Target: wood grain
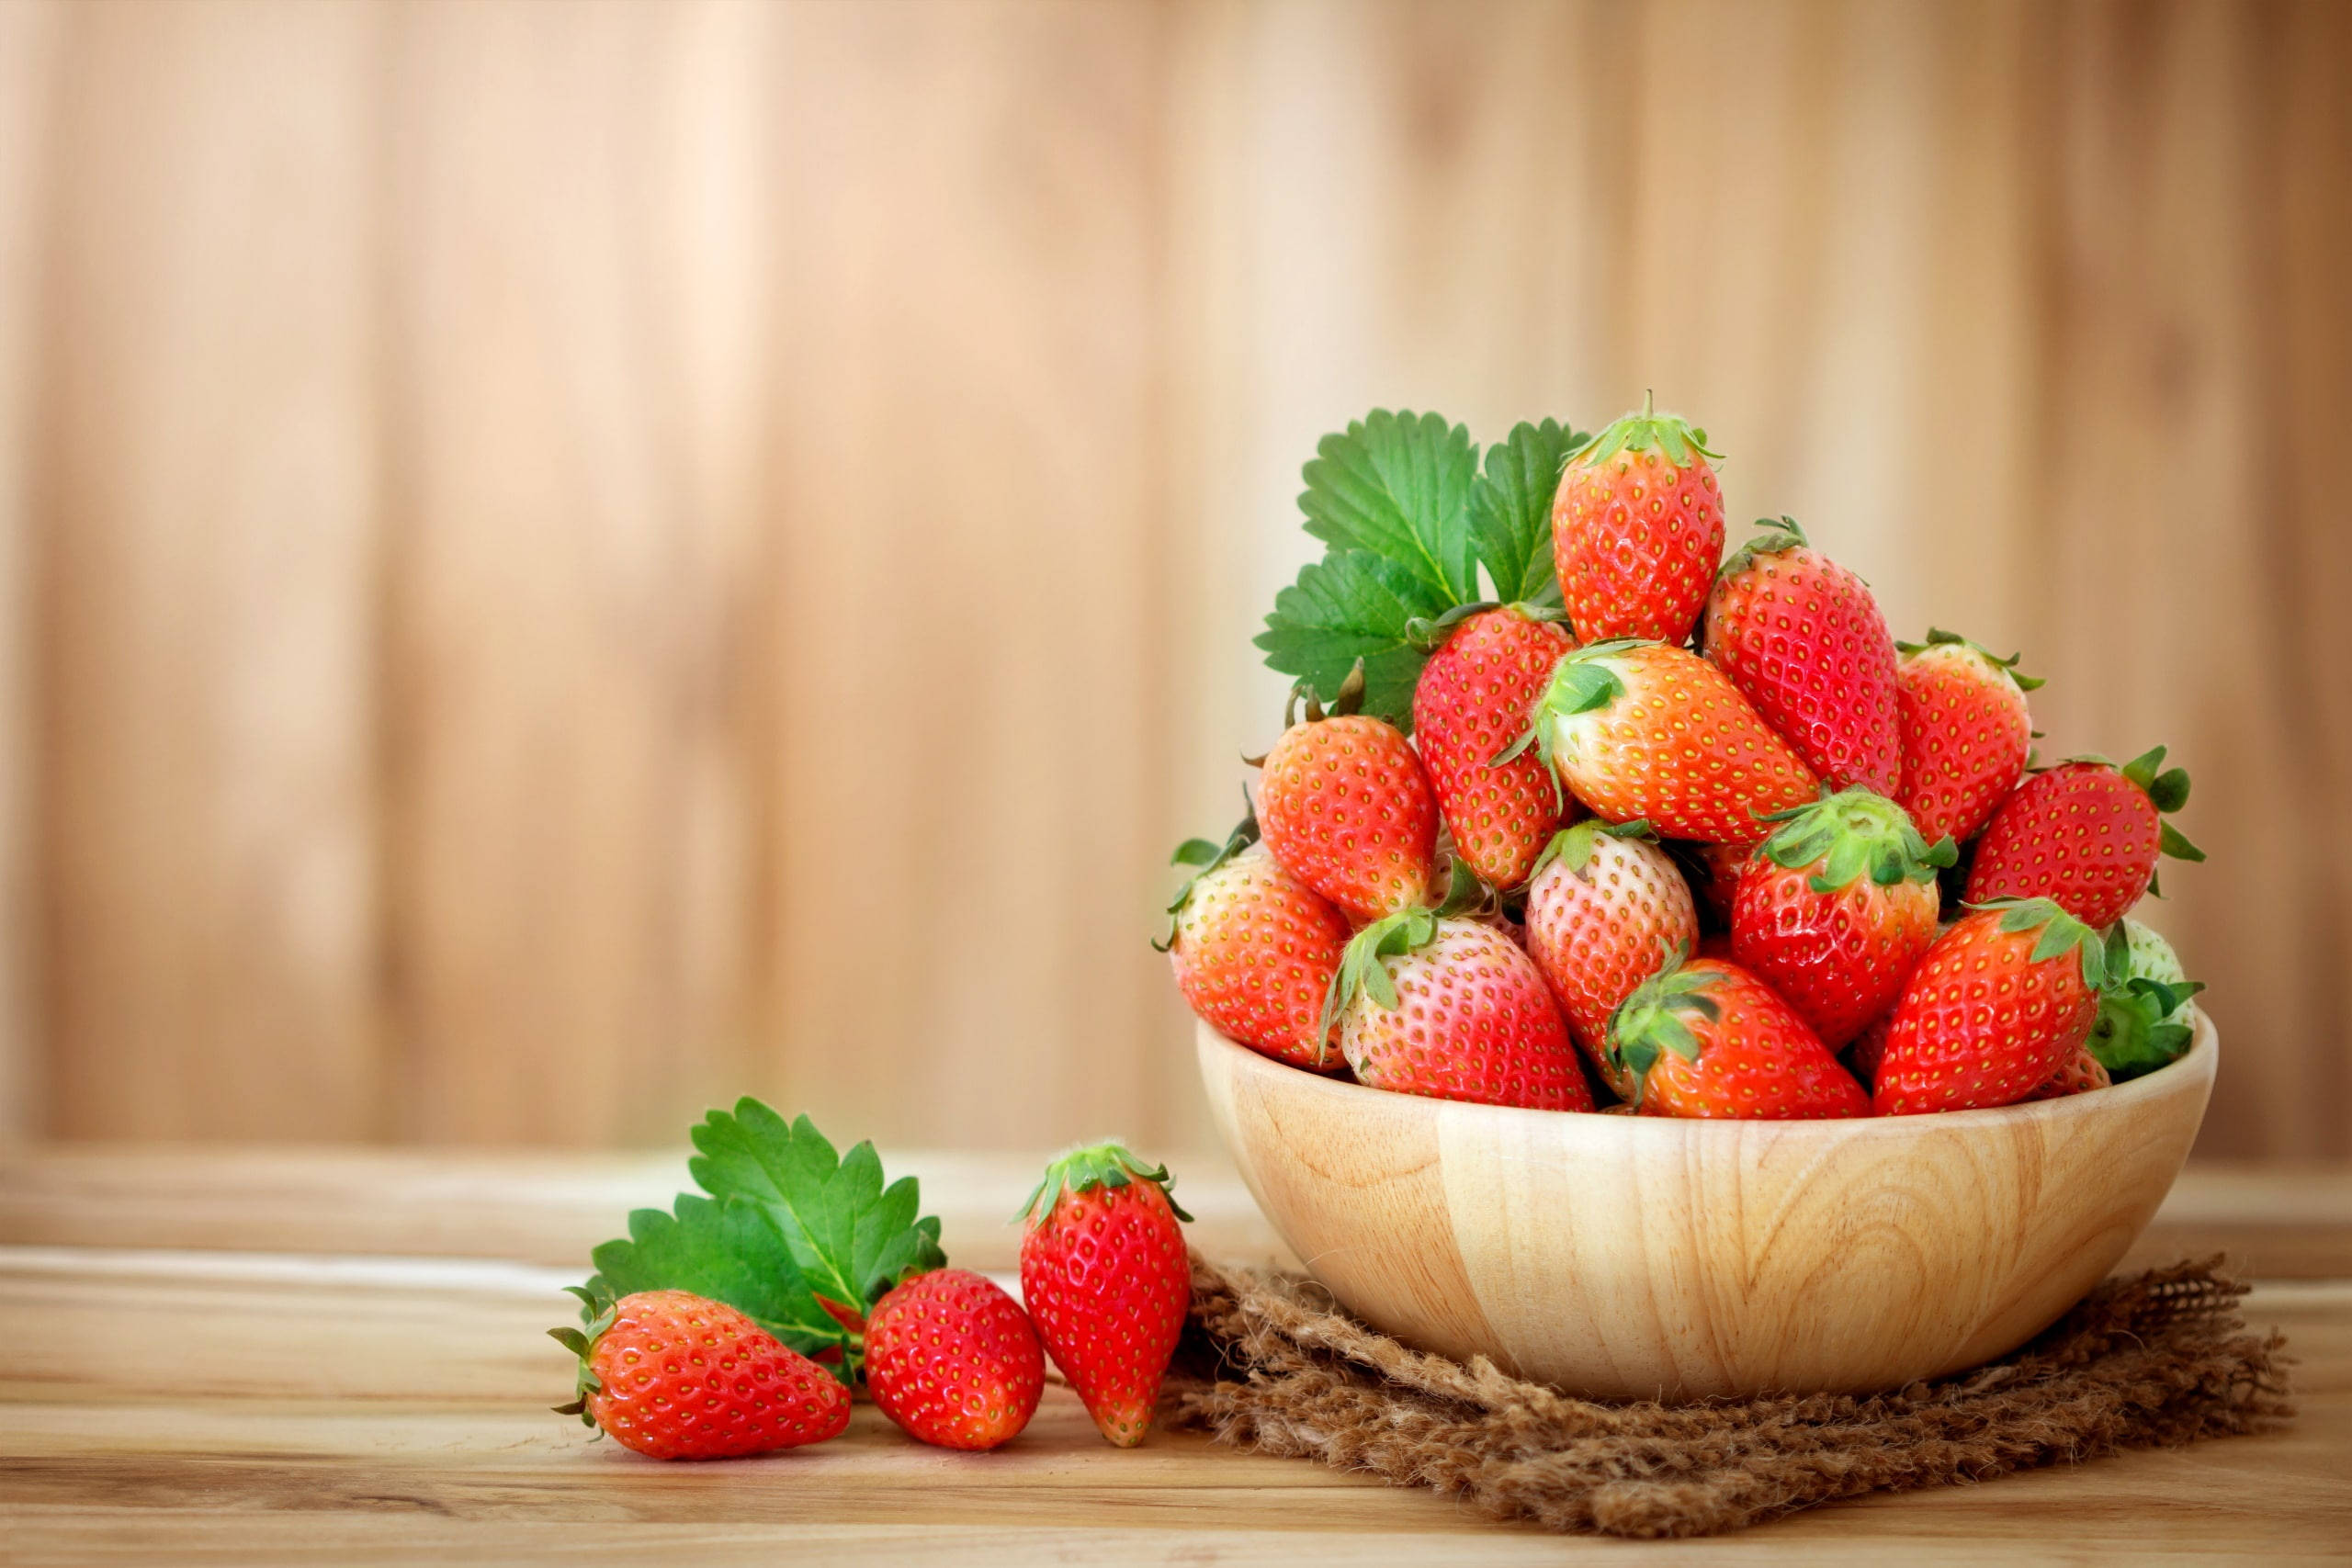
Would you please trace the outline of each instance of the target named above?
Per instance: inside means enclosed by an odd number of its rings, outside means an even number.
[[[2109,1270],[2151,1221],[2186,1159],[2211,1091],[2220,1053],[2212,1026],[2201,1018],[2190,1053],[2162,1073],[2069,1100],[1941,1116],[1788,1122],[1726,1122],[1543,1112],[1384,1093],[1297,1071],[1200,1028],[1197,1051],[1213,1110],[1244,1179],[1294,1254],[1355,1315],[1406,1342],[1462,1359],[1483,1354],[1509,1371],[1590,1397],[1691,1399],[1774,1392],[1874,1393],[1983,1363],[2038,1334]]]
[[[1195,1437],[1157,1434],[1134,1452],[1103,1446],[1067,1390],[1052,1387],[1028,1432],[993,1456],[956,1455],[911,1445],[863,1405],[842,1440],[787,1455],[715,1466],[661,1466],[601,1442],[541,1409],[569,1391],[562,1356],[540,1332],[566,1314],[565,1272],[503,1262],[0,1246],[0,1337],[44,1349],[0,1364],[0,1494],[13,1563],[76,1564],[170,1560],[220,1562],[644,1561],[1037,1562],[1121,1560],[1240,1564],[1554,1562],[1638,1551],[1679,1562],[2086,1562],[2341,1561],[2352,1529],[2352,1487],[2340,1461],[2352,1440],[2352,1287],[2341,1282],[2258,1288],[2245,1315],[2288,1335],[2301,1409],[2284,1432],[1822,1509],[1720,1540],[1645,1547],[1564,1540],[1484,1521],[1451,1502],[1295,1461],[1239,1456]],[[300,1236],[327,1236],[341,1204],[365,1213],[365,1197],[322,1189],[308,1218],[289,1207],[267,1214]],[[2214,1202],[2272,1209],[2308,1204],[2308,1190],[2250,1175]],[[449,1248],[477,1250],[495,1239],[467,1209],[441,1210]],[[959,1172],[969,1186],[991,1190],[1023,1179],[1012,1161],[973,1157]],[[220,1154],[182,1154],[181,1188],[221,1188]],[[453,1184],[477,1173],[468,1156],[441,1172]],[[2338,1247],[2352,1245],[2352,1215],[2336,1212]],[[591,1184],[573,1201],[607,1201]]]
[[[1169,891],[1165,845],[1225,825],[1282,695],[1247,638],[1309,549],[1291,499],[1315,436],[1376,403],[1441,407],[1488,440],[1526,414],[1601,421],[1651,387],[1716,435],[1733,517],[1792,513],[1874,582],[1898,631],[1940,623],[2028,654],[2046,755],[2169,743],[2199,781],[2183,826],[2213,853],[2155,907],[2233,1037],[2201,1152],[2318,1161],[2352,1156],[2352,1061],[2333,1044],[2330,979],[2352,962],[2352,840],[2312,831],[2352,789],[2352,686],[2327,678],[2352,553],[2335,447],[2352,412],[2352,7],[2320,0],[2254,5],[1676,0],[1627,12],[1597,0],[1177,0],[1114,8],[1008,0],[765,6],[747,1],[0,4],[0,1124],[31,1135],[651,1145],[710,1102],[752,1089],[885,1142],[1022,1147],[1107,1131],[1176,1148],[1209,1140],[1178,1001],[1142,942]]]

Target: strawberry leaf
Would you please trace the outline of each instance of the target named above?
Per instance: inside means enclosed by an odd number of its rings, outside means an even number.
[[[1438,612],[1478,598],[1476,573],[1466,518],[1477,457],[1464,426],[1450,425],[1442,416],[1376,410],[1341,434],[1325,436],[1302,473],[1307,487],[1298,499],[1308,532],[1339,550],[1366,550],[1405,569],[1439,602]]]
[[[583,1322],[618,1298],[641,1291],[671,1289],[685,1291],[735,1306],[795,1349],[812,1355],[832,1348],[845,1352],[831,1367],[846,1382],[852,1371],[850,1333],[822,1308],[773,1219],[756,1206],[681,1193],[672,1213],[646,1208],[629,1215],[629,1237],[603,1243],[592,1254],[595,1271],[584,1289]]]
[[[1558,604],[1559,592],[1555,571],[1551,522],[1552,506],[1566,456],[1591,438],[1546,418],[1541,424],[1520,423],[1505,441],[1486,450],[1484,468],[1471,490],[1467,519],[1473,547],[1501,602]]]
[[[1428,653],[1412,636],[1413,622],[1442,616],[1453,603],[1407,567],[1364,549],[1343,549],[1304,568],[1295,584],[1279,592],[1264,630],[1254,639],[1273,670],[1301,678],[1321,693],[1336,693],[1358,660],[1363,661],[1366,685],[1361,711],[1409,731],[1413,692]]]
[[[754,1206],[771,1220],[811,1292],[865,1315],[882,1293],[907,1276],[944,1265],[936,1217],[918,1218],[919,1189],[914,1178],[903,1178],[885,1188],[880,1160],[870,1142],[861,1142],[842,1157],[805,1114],[790,1123],[761,1101],[746,1097],[732,1112],[712,1111],[690,1134],[700,1154],[689,1166],[695,1181],[715,1197]]]

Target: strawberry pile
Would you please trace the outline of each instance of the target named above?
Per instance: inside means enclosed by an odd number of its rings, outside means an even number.
[[[2189,982],[2167,943],[2128,914],[2156,886],[2158,857],[2204,858],[2165,818],[2187,802],[2190,781],[2157,747],[2123,765],[2088,755],[2038,768],[2027,694],[2041,682],[1951,632],[1895,642],[1867,584],[1781,516],[1726,556],[1722,492],[1704,431],[1646,405],[1594,434],[1525,423],[1484,456],[1442,417],[1377,412],[1321,443],[1300,500],[1308,531],[1329,547],[1278,599],[1258,644],[1295,683],[1283,733],[1260,760],[1249,813],[1222,843],[1192,840],[1164,950],[1195,1014],[1229,1038],[1295,1066],[1403,1093],[1535,1109],[1718,1118],[1824,1118],[1966,1110],[2084,1092],[2165,1066],[2188,1047]]]
[[[937,1218],[919,1215],[919,1188],[911,1177],[885,1185],[878,1155],[864,1142],[842,1156],[805,1116],[791,1122],[748,1098],[696,1125],[691,1173],[704,1191],[629,1216],[629,1236],[595,1248],[595,1272],[580,1287],[582,1325],[548,1331],[576,1359],[574,1400],[557,1408],[639,1452],[659,1459],[729,1459],[827,1441],[846,1430],[858,1388],[904,1433],[950,1450],[991,1450],[1021,1435],[1039,1404],[1050,1357],[1110,1443],[1127,1448],[1143,1441],[1191,1300],[1191,1268],[1168,1173],[1112,1143],[1077,1149],[1052,1162],[1023,1208],[1020,1302],[984,1275],[946,1267]]]

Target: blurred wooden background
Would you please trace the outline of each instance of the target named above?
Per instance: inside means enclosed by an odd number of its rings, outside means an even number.
[[[1946,625],[2028,654],[2048,752],[2173,746],[2199,784],[2185,826],[2213,853],[2153,916],[2208,980],[2228,1054],[2205,1152],[2284,1158],[2352,1155],[2352,1066],[2339,983],[2352,964],[2352,698],[2335,618],[2352,600],[2352,517],[2342,472],[2352,389],[2352,5],[2312,4],[614,4],[0,3],[0,1122],[28,1136],[667,1144],[704,1103],[749,1089],[886,1141],[1030,1147],[1114,1128],[1164,1147],[1206,1141],[1179,1004],[1148,947],[1169,843],[1230,820],[1242,751],[1272,738],[1281,691],[1246,640],[1306,551],[1291,501],[1316,434],[1377,403],[1440,408],[1489,440],[1526,415],[1602,421],[1652,388],[1715,434],[1735,518],[1791,511],[1876,583],[1898,628]]]

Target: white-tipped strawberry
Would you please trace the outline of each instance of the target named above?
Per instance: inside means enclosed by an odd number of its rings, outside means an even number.
[[[1608,1027],[1611,1014],[1628,994],[1665,966],[1677,948],[1689,952],[1699,941],[1698,920],[1690,888],[1676,865],[1640,821],[1617,826],[1589,818],[1556,834],[1539,859],[1529,885],[1526,916],[1527,950],[1552,989],[1576,1043],[1621,1098],[1631,1098],[1634,1084],[1608,1055]]]

